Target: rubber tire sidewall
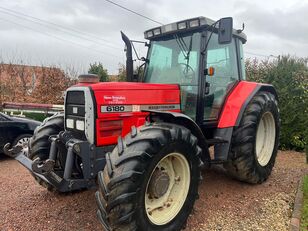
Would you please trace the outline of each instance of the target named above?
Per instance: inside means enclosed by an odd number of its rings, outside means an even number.
[[[280,128],[279,119],[279,114],[277,106],[270,101],[268,101],[272,103],[270,104],[265,104],[265,108],[261,108],[261,111],[257,118],[257,125],[255,130],[254,141],[254,151],[253,149],[254,156],[255,168],[259,175],[267,178],[269,176],[274,165],[278,150],[279,142],[279,126]],[[271,113],[274,119],[275,125],[275,143],[273,148],[272,155],[268,163],[264,166],[260,165],[258,159],[256,149],[256,144],[258,127],[261,121],[263,115],[268,112],[269,112]]]
[[[144,180],[141,186],[141,190],[140,190],[137,203],[137,207],[141,206],[136,214],[138,227],[140,227],[140,230],[157,231],[178,230],[182,228],[183,224],[186,220],[190,213],[194,203],[196,195],[198,194],[199,175],[198,166],[199,162],[198,158],[194,155],[188,154],[192,151],[190,146],[184,143],[178,143],[174,142],[161,150],[156,154],[147,167],[146,171],[144,175]],[[190,168],[190,184],[188,193],[185,201],[182,207],[176,217],[168,223],[164,225],[159,226],[152,224],[148,217],[146,213],[145,202],[145,195],[147,184],[150,179],[152,173],[159,161],[169,154],[175,152],[182,154],[185,157],[189,164]]]
[[[230,161],[224,164],[224,166],[229,173],[238,180],[250,183],[261,183],[267,179],[271,173],[272,169],[274,165],[278,150],[280,125],[279,113],[276,99],[274,95],[268,92],[263,92],[261,91],[255,95],[245,110],[239,126],[234,130],[231,145],[231,151],[229,155]],[[270,112],[273,116],[275,123],[275,142],[271,158],[265,166],[261,166],[258,161],[256,151],[256,138],[258,127],[262,117],[266,112]],[[245,129],[245,124],[254,124],[253,129],[249,128],[249,126]],[[245,141],[246,137],[252,137],[249,141]],[[257,97],[265,99],[263,103]]]

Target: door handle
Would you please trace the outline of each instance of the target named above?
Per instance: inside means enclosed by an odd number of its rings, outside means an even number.
[[[210,84],[211,83],[207,82],[205,84],[205,89],[204,94],[207,95],[209,94],[210,90]]]

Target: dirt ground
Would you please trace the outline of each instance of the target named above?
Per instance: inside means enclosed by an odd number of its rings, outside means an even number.
[[[203,180],[199,189],[200,199],[196,202],[193,212],[188,220],[185,231],[226,230],[275,230],[280,231],[287,230],[294,200],[296,188],[300,177],[308,173],[308,166],[305,162],[305,154],[285,151],[278,154],[277,161],[270,178],[264,183],[260,185],[251,185],[239,182],[230,178],[218,167],[203,171]],[[95,190],[66,194],[50,193],[36,183],[28,171],[15,161],[1,156],[0,161],[0,231],[19,230],[94,230],[103,230],[95,216],[96,208],[94,197]]]

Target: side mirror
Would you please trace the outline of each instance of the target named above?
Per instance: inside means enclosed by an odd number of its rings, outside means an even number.
[[[227,44],[231,43],[232,39],[233,23],[233,18],[231,17],[227,17],[225,18],[221,18],[219,22],[218,36],[218,40],[219,44]]]

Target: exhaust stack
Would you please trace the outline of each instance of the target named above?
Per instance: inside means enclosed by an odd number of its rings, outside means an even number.
[[[122,40],[123,40],[126,46],[126,78],[127,82],[132,82],[133,80],[133,65],[132,52],[132,48],[131,43],[128,37],[121,31]]]

